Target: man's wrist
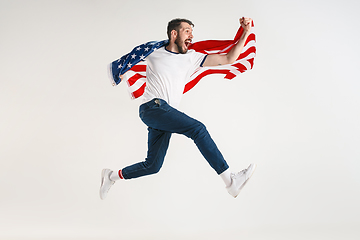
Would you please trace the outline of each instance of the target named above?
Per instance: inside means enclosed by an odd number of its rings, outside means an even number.
[[[244,34],[250,35],[251,31],[251,30],[244,29],[244,30],[243,34],[246,35]]]
[[[249,30],[245,30],[245,28],[241,37],[244,38],[246,38],[250,35],[251,31]]]

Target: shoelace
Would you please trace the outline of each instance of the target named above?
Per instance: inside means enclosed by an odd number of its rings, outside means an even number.
[[[241,175],[245,174],[247,170],[248,169],[244,169],[239,172],[237,173],[232,173],[232,177],[235,178],[239,177]]]

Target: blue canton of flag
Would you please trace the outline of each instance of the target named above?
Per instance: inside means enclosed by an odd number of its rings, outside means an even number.
[[[141,61],[144,61],[146,57],[150,54],[155,50],[166,45],[168,42],[168,40],[165,40],[161,41],[153,41],[140,45],[136,47],[129,53],[123,56],[119,59],[112,62],[109,67],[111,72],[111,76],[117,86],[121,81],[120,76],[121,75],[122,75],[129,70],[135,65]]]

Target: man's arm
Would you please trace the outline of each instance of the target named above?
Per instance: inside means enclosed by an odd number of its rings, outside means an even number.
[[[241,53],[242,51],[247,38],[250,34],[251,33],[252,19],[250,18],[246,18],[242,17],[244,18],[240,18],[240,23],[244,31],[237,44],[226,54],[212,54],[208,55],[203,64],[204,67],[209,66],[216,66],[230,64],[234,63]]]

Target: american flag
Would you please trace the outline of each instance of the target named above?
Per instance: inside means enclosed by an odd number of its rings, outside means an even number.
[[[129,53],[114,61],[109,65],[110,77],[113,86],[117,85],[121,82],[120,75],[124,75],[123,80],[127,82],[129,92],[133,100],[143,95],[146,84],[146,57],[155,50],[164,46],[168,43],[168,39],[162,41],[154,41],[143,44],[136,47]],[[256,41],[253,29],[254,25],[252,22],[252,30],[246,41],[242,52],[238,58],[233,64],[211,67],[200,67],[192,74],[184,89],[184,93],[191,89],[204,77],[211,74],[220,74],[225,75],[224,78],[230,80],[236,77],[237,75],[253,68],[256,51],[255,43]],[[238,42],[243,32],[243,28],[241,26],[233,40],[208,40],[196,42],[190,45],[188,48],[206,54],[225,54]]]

